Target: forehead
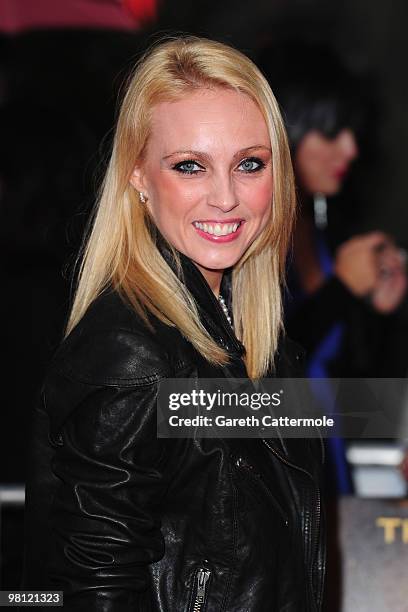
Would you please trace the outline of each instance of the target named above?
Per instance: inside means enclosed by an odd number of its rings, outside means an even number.
[[[188,150],[198,148],[234,147],[243,148],[258,145],[270,146],[270,140],[267,125],[259,108],[251,98],[243,93],[228,89],[206,89],[202,88],[175,101],[162,102],[154,106],[152,113],[151,130],[149,146],[153,148],[159,147],[165,154],[172,153],[171,149],[175,147]]]

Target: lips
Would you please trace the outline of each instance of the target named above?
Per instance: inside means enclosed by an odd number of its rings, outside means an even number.
[[[338,179],[342,179],[345,177],[348,172],[348,168],[339,168],[341,169],[337,169],[334,173],[334,176]]]
[[[199,235],[208,240],[218,242],[228,242],[235,239],[240,234],[240,230],[244,222],[244,219],[230,219],[222,222],[207,220],[194,221],[192,225],[198,233]]]

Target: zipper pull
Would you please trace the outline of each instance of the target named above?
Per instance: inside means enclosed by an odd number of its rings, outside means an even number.
[[[197,590],[193,610],[193,612],[200,612],[205,602],[206,590],[206,586],[208,581],[210,577],[210,570],[199,569],[197,576]]]

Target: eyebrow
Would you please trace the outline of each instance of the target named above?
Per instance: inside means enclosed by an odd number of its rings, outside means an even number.
[[[179,150],[181,151],[176,151],[162,158],[166,160],[176,155],[188,155],[192,157],[200,157],[207,160],[211,160],[211,156],[206,153],[201,151],[191,150]],[[234,159],[239,157],[252,151],[262,149],[271,153],[271,148],[264,145],[253,145],[253,146],[242,149],[235,154]]]

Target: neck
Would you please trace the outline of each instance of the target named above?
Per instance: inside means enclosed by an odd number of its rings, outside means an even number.
[[[197,264],[195,264],[200,271],[204,277],[207,283],[217,298],[218,298],[220,291],[221,283],[224,271],[225,270],[213,270],[205,268]]]
[[[224,269],[220,270],[209,269],[201,266],[190,259],[189,260],[200,272],[204,278],[208,286],[218,299],[219,294],[224,272]],[[156,227],[156,242],[160,251],[165,257],[168,263],[172,260],[169,245],[166,240]],[[182,257],[188,257],[186,256],[179,252]]]

